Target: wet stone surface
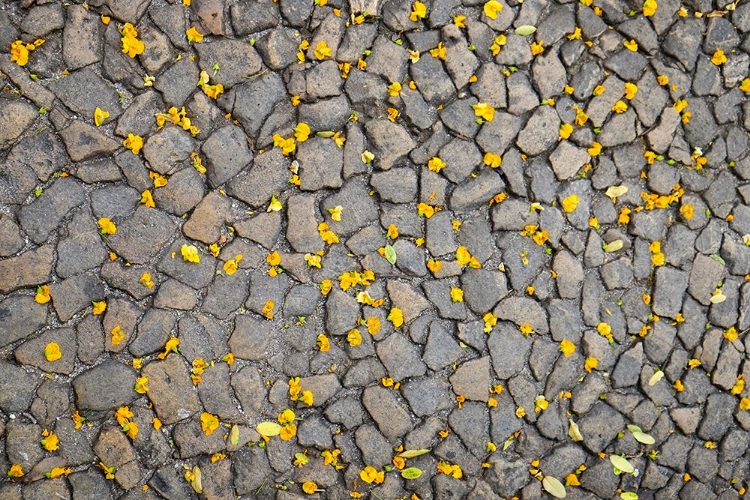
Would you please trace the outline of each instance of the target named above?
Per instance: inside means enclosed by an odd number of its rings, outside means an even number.
[[[750,483],[750,358],[750,147],[749,8],[745,3],[492,0],[281,0],[277,1],[167,0],[29,1],[5,3],[0,14],[0,424],[0,498],[413,499],[550,498],[557,478],[568,498],[741,499]]]

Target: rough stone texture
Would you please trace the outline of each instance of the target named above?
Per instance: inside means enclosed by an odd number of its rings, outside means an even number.
[[[632,491],[647,499],[734,498],[750,476],[746,462],[750,414],[746,407],[750,316],[750,193],[749,110],[742,88],[750,66],[750,8],[743,3],[661,0],[653,16],[643,16],[643,5],[604,0],[589,6],[567,0],[507,2],[494,19],[482,0],[432,0],[420,19],[416,3],[397,0],[159,1],[96,0],[87,4],[24,0],[0,9],[1,85],[0,122],[0,390],[0,475],[20,463],[26,476],[2,483],[0,498],[189,498],[194,495],[184,473],[199,466],[204,498],[301,499],[306,480],[316,483],[315,498],[399,498],[538,499],[547,493],[528,471],[534,459],[541,474],[564,480],[583,464],[579,486],[565,487],[568,498],[613,498]],[[296,435],[262,439],[257,424],[276,421],[286,408],[295,412]],[[400,445],[429,451],[406,462],[424,473],[405,481],[392,466]],[[607,455],[627,456],[639,474],[613,475]],[[126,22],[134,25],[145,51],[130,58],[127,37]],[[39,444],[44,430],[56,432],[60,448],[48,454]],[[383,483],[361,481],[360,472],[367,464],[384,473]],[[44,39],[20,61],[11,44]],[[656,441],[639,445],[626,425],[637,424]],[[134,153],[122,144],[130,133],[143,138],[143,150]],[[460,480],[438,471],[439,461],[462,467]],[[72,467],[68,478],[41,479],[52,467]],[[200,262],[183,260],[182,245],[195,246]],[[570,422],[577,422],[584,440],[570,440]],[[530,37],[513,32],[522,26],[537,27]],[[60,347],[61,359],[47,358],[53,343]],[[110,114],[96,125],[97,107]],[[205,39],[188,41],[190,27]],[[101,467],[114,467],[111,484]]]

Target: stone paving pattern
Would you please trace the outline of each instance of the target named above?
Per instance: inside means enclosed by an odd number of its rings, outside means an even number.
[[[750,127],[750,3],[701,0],[584,0],[424,0],[277,0],[90,0],[24,0],[0,3],[0,444],[0,499],[233,499],[483,499],[516,498],[733,499],[743,496],[750,477],[750,360],[750,162],[748,138]]]

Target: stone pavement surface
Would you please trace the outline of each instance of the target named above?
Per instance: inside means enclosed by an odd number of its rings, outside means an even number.
[[[93,0],[0,2],[0,457],[0,499],[234,499],[503,499],[515,498],[730,499],[743,497],[750,478],[750,334],[750,99],[750,3],[701,0],[552,0],[349,0]]]

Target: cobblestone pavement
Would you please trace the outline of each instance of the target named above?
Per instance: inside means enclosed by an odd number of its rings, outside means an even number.
[[[750,477],[750,360],[750,145],[750,78],[750,3],[700,0],[553,0],[385,0],[91,0],[0,1],[0,451],[0,499],[304,499],[540,499],[731,499],[743,497]]]

